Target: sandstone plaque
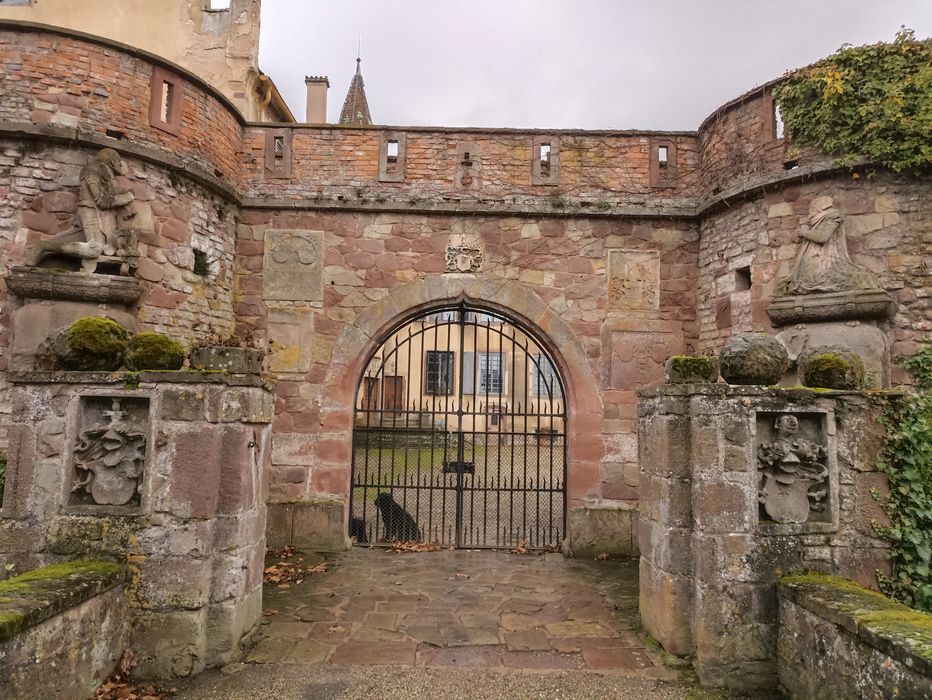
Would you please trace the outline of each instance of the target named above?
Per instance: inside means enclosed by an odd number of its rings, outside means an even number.
[[[138,505],[146,457],[149,404],[146,398],[110,397],[84,397],[81,402],[80,426],[73,450],[73,474],[69,500],[74,505],[116,506]]]
[[[323,301],[323,232],[302,230],[268,230],[265,236],[262,297],[267,300],[290,301]]]
[[[810,521],[827,521],[831,519],[829,507],[829,479],[828,456],[822,418],[820,414],[758,413],[757,418],[757,454],[759,486],[760,519],[780,523],[804,523]]]
[[[658,312],[660,305],[660,251],[646,250],[616,249],[608,251],[608,308],[642,312]]]
[[[610,364],[608,374],[610,388],[632,391],[664,382],[664,365],[669,356],[683,353],[683,340],[677,333],[663,332],[613,331],[610,336]]]

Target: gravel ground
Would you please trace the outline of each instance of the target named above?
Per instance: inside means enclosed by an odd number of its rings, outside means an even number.
[[[529,673],[516,671],[456,670],[421,668],[316,666],[235,664],[223,670],[204,673],[197,678],[176,685],[179,700],[378,700],[435,700],[453,699],[486,700],[512,698],[527,700],[535,699],[609,700],[723,700],[743,697],[691,686],[608,676],[590,672]]]

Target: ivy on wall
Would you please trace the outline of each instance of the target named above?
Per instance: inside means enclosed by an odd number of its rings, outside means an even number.
[[[834,54],[809,66],[789,73],[781,84],[774,88],[773,95],[779,106],[786,130],[794,141],[816,147],[839,158],[842,163],[849,164],[861,156],[897,172],[920,172],[932,167],[932,39],[916,39],[913,31],[903,28],[893,42],[854,47],[844,46]]]
[[[887,432],[887,439],[880,467],[887,475],[891,493],[883,506],[891,519],[890,527],[879,528],[880,534],[891,543],[892,577],[878,575],[878,583],[884,593],[908,605],[928,612],[932,612],[932,513],[932,344],[924,344],[916,354],[899,362],[915,375],[917,392],[890,404],[883,419]]]

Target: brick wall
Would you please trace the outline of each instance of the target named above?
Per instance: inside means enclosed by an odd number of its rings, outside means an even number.
[[[698,329],[700,350],[718,350],[731,333],[772,330],[766,309],[777,282],[791,271],[798,247],[800,227],[807,221],[810,202],[816,197],[829,195],[845,217],[848,249],[853,262],[877,274],[882,287],[888,290],[899,304],[893,320],[882,323],[893,357],[914,353],[917,345],[932,329],[932,282],[928,276],[930,235],[928,229],[932,208],[927,196],[928,182],[879,174],[872,177],[841,177],[779,188],[758,198],[718,210],[705,216],[701,225],[702,244],[699,255]],[[750,267],[752,284],[749,290],[735,290],[735,269]],[[893,383],[906,381],[908,376],[894,368]]]
[[[323,203],[376,204],[387,206],[402,204],[484,203],[509,206],[515,209],[534,203],[556,213],[608,213],[617,205],[662,208],[689,208],[699,160],[694,136],[687,134],[608,132],[560,132],[554,133],[502,130],[397,129],[390,131],[405,142],[402,182],[379,182],[380,145],[385,129],[299,127],[293,130],[289,178],[271,177],[266,169],[266,129],[253,127],[244,130],[245,195],[257,198],[316,200]],[[675,145],[675,161],[669,165],[672,177],[650,184],[650,150],[658,140]],[[551,143],[553,163],[553,184],[532,184],[532,161],[541,143]],[[469,178],[465,180],[462,162],[467,151],[470,157]]]
[[[151,84],[154,67],[151,59],[90,40],[49,31],[35,32],[4,28],[0,32],[0,66],[4,95],[0,105],[0,119],[29,124],[76,128],[102,136],[119,132],[124,139],[138,146],[147,146],[178,157],[232,183],[239,182],[241,133],[239,118],[232,106],[184,74],[168,69],[167,75],[177,82],[176,94],[182,93],[180,123],[175,133],[152,127],[149,118]]]

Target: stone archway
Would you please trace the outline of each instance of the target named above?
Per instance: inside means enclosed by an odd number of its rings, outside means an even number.
[[[345,326],[335,342],[330,366],[324,380],[319,400],[320,430],[317,442],[316,464],[333,469],[345,469],[349,475],[353,424],[353,407],[365,363],[390,330],[419,313],[463,300],[509,315],[534,331],[553,358],[566,385],[568,423],[572,438],[568,441],[567,464],[568,536],[572,547],[573,533],[573,508],[583,506],[599,489],[601,462],[604,448],[602,431],[603,409],[597,380],[587,355],[572,328],[529,287],[508,280],[452,274],[418,280],[394,290],[359,314],[353,322]],[[346,523],[345,503],[348,492],[344,497],[343,525]]]

